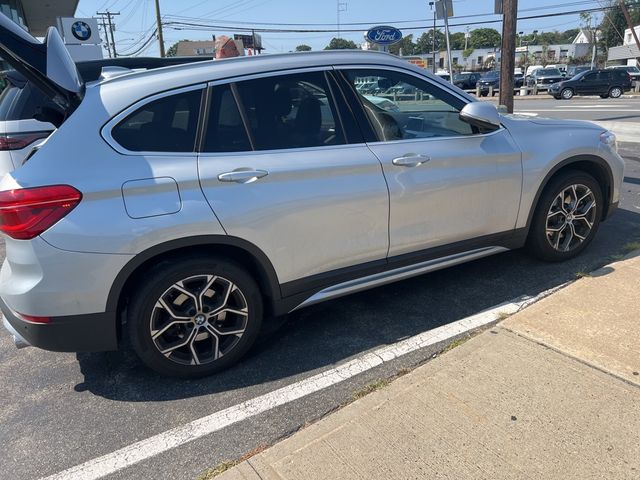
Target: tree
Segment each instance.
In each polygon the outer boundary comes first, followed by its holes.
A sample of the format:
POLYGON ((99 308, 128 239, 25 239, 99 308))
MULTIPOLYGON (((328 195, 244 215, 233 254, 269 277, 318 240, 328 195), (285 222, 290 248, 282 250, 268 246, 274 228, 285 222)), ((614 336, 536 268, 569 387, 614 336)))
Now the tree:
MULTIPOLYGON (((421 35, 418 39, 415 44, 414 54, 422 54, 431 53, 433 49, 433 30, 428 30, 421 35)), ((442 50, 446 45, 445 35, 439 30, 435 30, 435 50, 438 51, 442 50)))
POLYGON ((303 44, 296 46, 295 51, 298 52, 311 51, 312 49, 309 45, 303 44))
MULTIPOLYGON (((450 34, 450 45, 452 50, 461 50, 465 48, 465 34, 462 32, 458 32, 450 34)), ((445 39, 445 43, 446 45, 446 41, 445 39)))
POLYGON ((389 52, 395 55, 399 55, 401 50, 403 55, 413 55, 415 52, 416 44, 412 40, 414 35, 411 34, 404 37, 398 42, 394 44, 389 47, 389 52))
MULTIPOLYGON (((598 29, 601 34, 601 46, 607 48, 623 44, 623 39, 621 35, 624 35, 624 30, 628 28, 626 20, 618 1, 610 0, 609 4, 612 8, 606 11, 598 29)), ((626 3, 633 25, 638 25, 640 22, 640 0, 627 0, 626 3)))
POLYGON ((565 31, 560 34, 561 36, 560 40, 562 41, 558 42, 562 44, 567 44, 572 43, 575 38, 579 34, 580 30, 579 28, 573 28, 575 29, 570 29, 565 31))
POLYGON ((175 57, 177 53, 178 43, 187 41, 189 40, 182 40, 179 42, 174 43, 167 51, 166 54, 167 57, 175 57))
POLYGON ((474 52, 474 48, 466 48, 462 53, 462 55, 465 60, 469 58, 473 53, 474 52))
POLYGON ((355 42, 341 38, 334 37, 332 39, 327 47, 325 47, 325 50, 348 49, 359 49, 355 42))
POLYGON ((499 47, 501 44, 501 37, 500 33, 496 30, 491 28, 481 28, 470 31, 469 46, 475 48, 484 48, 499 47))

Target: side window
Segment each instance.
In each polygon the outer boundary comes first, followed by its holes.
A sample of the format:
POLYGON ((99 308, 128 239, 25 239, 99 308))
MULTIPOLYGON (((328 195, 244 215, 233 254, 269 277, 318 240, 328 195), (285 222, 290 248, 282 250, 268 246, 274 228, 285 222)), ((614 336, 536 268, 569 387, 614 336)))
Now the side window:
POLYGON ((202 89, 191 91, 163 97, 145 104, 116 125, 111 132, 113 138, 123 147, 130 151, 171 152, 193 152, 195 145, 202 89))
POLYGON ((597 81, 598 74, 596 73, 589 73, 584 76, 584 81, 589 82, 593 82, 597 81))
POLYGON ((473 127, 459 118, 459 113, 466 103, 437 86, 409 75, 393 71, 379 70, 348 70, 344 72, 348 81, 354 86, 362 77, 375 78, 379 89, 373 94, 358 92, 363 107, 379 139, 384 141, 421 138, 460 136, 478 133, 473 127))
POLYGON ((229 85, 212 86, 212 93, 207 124, 203 152, 228 152, 249 151, 252 149, 239 109, 229 85))
POLYGON ((284 149, 345 144, 344 135, 341 129, 333 100, 323 72, 311 72, 307 73, 268 77, 240 82, 236 84, 246 113, 256 150, 284 149))

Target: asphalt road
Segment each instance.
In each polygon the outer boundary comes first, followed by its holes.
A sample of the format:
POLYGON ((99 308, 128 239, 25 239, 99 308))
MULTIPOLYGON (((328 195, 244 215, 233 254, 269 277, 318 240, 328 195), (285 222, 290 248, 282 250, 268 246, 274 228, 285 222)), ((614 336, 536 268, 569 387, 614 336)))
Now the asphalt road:
MULTIPOLYGON (((172 428, 308 377, 368 351, 470 315, 523 294, 534 295, 609 262, 612 255, 619 254, 631 240, 640 240, 640 144, 620 146, 627 165, 620 210, 603 225, 589 249, 577 259, 561 264, 540 263, 521 251, 509 252, 305 309, 282 318, 241 364, 217 376, 197 381, 179 381, 163 378, 144 369, 133 356, 125 352, 90 354, 51 353, 35 349, 15 350, 7 333, 0 331, 0 470, 4 479, 31 480, 47 476, 172 428)), ((271 443, 331 411, 352 397, 353 393, 376 378, 387 377, 431 358, 444 345, 438 345, 413 353, 283 407, 279 407, 106 477, 110 479, 149 478, 159 479, 194 478, 205 469, 224 460, 237 458, 259 446, 271 443)))
POLYGON ((519 99, 515 96, 514 107, 514 113, 531 113, 541 117, 548 117, 597 121, 634 122, 640 122, 640 95, 632 98, 608 99, 602 99, 598 97, 575 97, 569 101, 563 100, 556 100, 545 93, 541 93, 534 99, 519 99))

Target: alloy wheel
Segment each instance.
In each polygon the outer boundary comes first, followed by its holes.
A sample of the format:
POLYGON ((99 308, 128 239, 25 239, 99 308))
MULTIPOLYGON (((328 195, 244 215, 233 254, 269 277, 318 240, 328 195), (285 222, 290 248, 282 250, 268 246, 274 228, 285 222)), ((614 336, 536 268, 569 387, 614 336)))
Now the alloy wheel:
POLYGON ((189 277, 174 283, 160 296, 152 310, 149 326, 151 338, 155 347, 169 360, 182 365, 202 365, 216 361, 232 350, 236 346, 246 330, 249 317, 248 305, 244 294, 233 282, 220 276, 204 274, 189 277))
POLYGON ((573 96, 573 91, 569 88, 565 88, 567 89, 562 90, 561 94, 562 98, 566 99, 567 100, 571 99, 573 96))
POLYGON ((622 90, 618 87, 613 87, 610 91, 609 95, 613 98, 619 98, 622 94, 622 90))
POLYGON ((575 184, 566 187, 555 197, 547 214, 546 225, 546 238, 550 245, 557 251, 568 252, 576 248, 589 237, 595 223, 597 210, 595 195, 587 186, 580 184, 575 184))

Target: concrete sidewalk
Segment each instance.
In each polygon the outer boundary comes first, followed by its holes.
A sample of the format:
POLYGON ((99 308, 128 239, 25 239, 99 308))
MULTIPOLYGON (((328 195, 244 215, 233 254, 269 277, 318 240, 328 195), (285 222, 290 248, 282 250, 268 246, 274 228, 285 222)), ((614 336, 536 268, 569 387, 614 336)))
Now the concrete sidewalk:
POLYGON ((220 479, 457 479, 640 479, 640 255, 636 254, 579 280, 383 388, 355 402, 226 472, 220 479))

